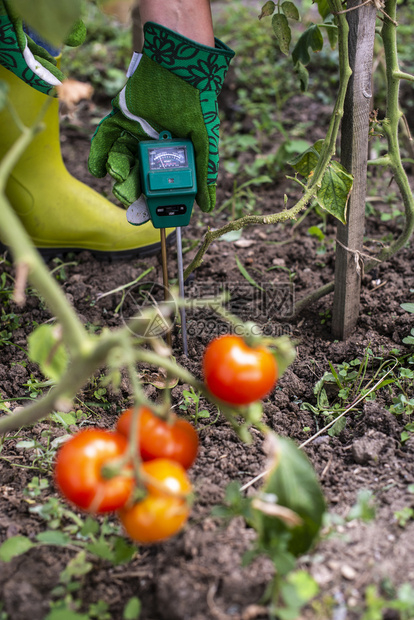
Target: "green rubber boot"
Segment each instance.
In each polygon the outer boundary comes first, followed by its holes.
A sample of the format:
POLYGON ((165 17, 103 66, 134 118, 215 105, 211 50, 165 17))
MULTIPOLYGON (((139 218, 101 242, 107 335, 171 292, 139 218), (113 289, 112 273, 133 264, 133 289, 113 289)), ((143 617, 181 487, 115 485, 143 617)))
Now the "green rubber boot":
MULTIPOLYGON (((160 251, 160 235, 150 222, 136 228, 127 222, 125 210, 114 205, 92 189, 70 175, 63 162, 60 149, 58 100, 52 99, 43 121, 46 128, 36 135, 14 169, 7 183, 6 195, 35 245, 47 257, 71 251, 90 250, 98 257, 125 258, 132 256, 147 256, 160 251)), ((34 124, 42 106, 49 97, 33 89, 8 70, 0 66, 0 79, 8 82, 10 100, 22 122, 28 127, 34 124)), ((0 160, 5 155, 20 134, 19 130, 8 110, 4 108, 0 113, 0 160)))

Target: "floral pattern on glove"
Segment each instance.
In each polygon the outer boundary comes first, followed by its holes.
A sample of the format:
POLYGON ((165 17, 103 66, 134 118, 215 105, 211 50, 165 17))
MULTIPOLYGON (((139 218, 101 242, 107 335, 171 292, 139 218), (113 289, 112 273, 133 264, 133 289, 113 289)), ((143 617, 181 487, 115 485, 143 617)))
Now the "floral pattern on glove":
POLYGON ((219 40, 215 39, 215 48, 192 42, 177 33, 152 22, 147 22, 144 27, 145 39, 143 53, 163 67, 180 77, 200 91, 200 104, 209 139, 209 147, 208 184, 216 183, 219 161, 219 128, 220 124, 218 111, 217 98, 220 92, 234 52, 219 40))
POLYGON ((34 73, 28 66, 19 47, 13 24, 10 21, 8 17, 4 15, 0 15, 0 64, 4 67, 12 72, 19 77, 25 82, 37 90, 46 94, 50 94, 55 87, 44 80, 34 73))

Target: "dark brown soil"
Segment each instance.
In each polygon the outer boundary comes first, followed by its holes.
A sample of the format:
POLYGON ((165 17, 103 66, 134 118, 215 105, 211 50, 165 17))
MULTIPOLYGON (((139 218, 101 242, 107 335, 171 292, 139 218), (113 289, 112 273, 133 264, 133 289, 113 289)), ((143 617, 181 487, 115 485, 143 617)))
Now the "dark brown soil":
MULTIPOLYGON (((224 284, 233 292, 233 311, 258 322, 273 335, 288 333, 297 341, 297 359, 264 404, 265 420, 273 430, 300 443, 325 423, 301 407, 305 401, 315 405, 314 386, 330 365, 362 358, 369 347, 375 356, 385 357, 394 349, 409 353, 402 341, 412 328, 412 318, 399 304, 413 300, 414 278, 413 272, 414 248, 412 244, 363 279, 360 319, 353 335, 345 342, 334 341, 330 331, 332 295, 318 301, 294 320, 290 319, 292 295, 299 299, 333 278, 335 222, 327 221, 325 252, 320 254, 320 243, 306 231, 320 221, 312 213, 303 223, 244 229, 241 242, 220 241, 211 246, 202 265, 187 284, 188 297, 219 291, 224 284), (246 281, 236 264, 236 256, 256 281, 267 288, 265 295, 246 281)), ((252 446, 242 444, 223 419, 213 417, 199 421, 200 454, 190 474, 196 488, 196 501, 189 523, 182 533, 166 543, 140 549, 132 561, 118 567, 92 557, 93 569, 82 581, 78 597, 87 604, 103 599, 109 605, 110 619, 121 620, 125 602, 134 595, 142 601, 142 620, 246 620, 268 617, 260 601, 273 572, 271 562, 263 557, 242 568, 242 557, 254 540, 254 532, 237 518, 226 527, 211 515, 211 509, 223 500, 224 490, 230 481, 248 482, 263 469, 265 460, 260 433, 255 433, 252 446)), ((370 584, 383 585, 385 580, 395 587, 407 582, 414 584, 414 522, 411 518, 403 528, 396 522, 395 512, 414 505, 414 496, 407 489, 414 481, 414 438, 401 444, 400 435, 409 418, 389 413, 393 395, 384 389, 375 400, 362 403, 347 418, 346 428, 337 438, 324 434, 306 448, 322 484, 330 512, 345 517, 363 488, 373 492, 377 509, 376 518, 367 523, 357 519, 334 526, 330 536, 325 536, 314 551, 300 561, 321 586, 318 600, 301 613, 303 619, 329 618, 355 620, 362 616, 365 588, 370 584)), ((115 310, 122 298, 117 293, 96 301, 99 294, 134 280, 146 268, 152 265, 151 281, 162 281, 159 257, 116 262, 98 262, 87 251, 67 260, 61 285, 86 325, 114 327, 121 324, 121 316, 115 310)), ((45 422, 5 438, 0 457, 0 542, 17 534, 33 537, 49 525, 29 508, 55 494, 53 485, 34 500, 21 493, 33 475, 50 479, 50 474, 29 468, 33 452, 15 449, 21 438, 42 438, 41 433, 49 428, 53 438, 67 432, 57 424, 45 422)), ((46 546, 34 549, 0 567, 0 599, 9 620, 42 620, 48 613, 51 593, 69 559, 76 554, 72 548, 46 546)), ((75 175, 101 191, 109 191, 109 182, 92 179, 86 172, 91 117, 100 117, 102 110, 94 104, 83 104, 74 122, 65 121, 63 148, 68 167, 75 175)), ((1 347, 0 378, 1 397, 15 407, 15 398, 29 398, 28 381, 42 379, 38 369, 17 346, 1 347)), ((125 380, 118 395, 108 390, 104 401, 96 399, 97 380, 86 385, 76 405, 87 413, 86 425, 112 427, 118 413, 131 402, 131 391, 125 380)), ((189 313, 189 359, 184 358, 179 333, 174 334, 173 345, 178 361, 201 377, 200 359, 204 346, 222 327, 216 318, 198 312, 189 313)), ((12 308, 20 317, 20 327, 13 334, 13 343, 24 348, 34 322, 41 324, 50 317, 39 299, 31 295, 22 311, 12 308)), ((295 194, 282 178, 277 183, 257 189, 258 210, 271 213, 283 208, 283 193, 295 194)), ((372 217, 367 219, 367 253, 373 253, 385 236, 396 236, 400 222, 382 222, 372 217)), ((207 226, 218 226, 229 218, 227 213, 207 217, 197 212, 185 232, 185 248, 200 238, 207 226)), ((218 206, 231 195, 233 179, 222 171, 219 183, 218 206)), ((172 390, 174 405, 182 404, 182 385, 172 390)), ((322 111, 311 106, 306 111, 317 119, 322 111)), ((147 394, 156 399, 157 389, 148 383, 147 394)), ((175 269, 175 253, 170 248, 171 272, 175 269)), ((184 257, 186 265, 195 252, 193 248, 184 257)), ((413 382, 406 384, 409 396, 413 397, 413 382)), ((12 274, 12 269, 3 263, 1 269, 12 274)))

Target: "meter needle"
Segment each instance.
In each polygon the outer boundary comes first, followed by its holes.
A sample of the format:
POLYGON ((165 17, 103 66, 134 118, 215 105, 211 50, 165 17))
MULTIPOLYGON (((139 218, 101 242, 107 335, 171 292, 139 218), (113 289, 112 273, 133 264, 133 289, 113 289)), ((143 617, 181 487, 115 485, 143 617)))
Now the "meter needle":
MULTIPOLYGON (((184 278, 183 265, 182 248, 182 244, 181 227, 177 226, 176 230, 177 252, 178 273, 179 291, 180 298, 184 301, 184 278)), ((180 307, 181 325, 182 333, 182 337, 183 349, 184 353, 188 358, 187 330, 186 325, 186 314, 185 307, 181 306, 180 307)))

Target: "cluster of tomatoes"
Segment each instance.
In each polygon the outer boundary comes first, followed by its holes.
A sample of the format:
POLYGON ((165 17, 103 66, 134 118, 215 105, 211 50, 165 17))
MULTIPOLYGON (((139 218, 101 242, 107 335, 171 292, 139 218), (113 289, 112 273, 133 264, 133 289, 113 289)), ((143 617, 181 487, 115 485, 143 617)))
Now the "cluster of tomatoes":
POLYGON ((55 465, 55 480, 58 488, 67 500, 81 509, 94 513, 117 512, 127 534, 136 541, 142 543, 152 543, 168 538, 180 530, 187 520, 190 512, 190 498, 192 487, 186 472, 196 458, 198 447, 198 434, 190 423, 172 415, 170 420, 164 421, 146 407, 140 407, 137 427, 136 448, 142 460, 139 469, 140 486, 136 488, 129 448, 129 439, 133 417, 133 409, 125 410, 117 422, 115 430, 87 429, 76 434, 63 445, 58 453, 55 465))
MULTIPOLYGON (((188 519, 190 508, 191 485, 186 472, 196 458, 198 447, 198 434, 190 423, 173 415, 166 422, 145 407, 140 407, 137 420, 137 434, 134 447, 140 457, 138 489, 134 475, 129 438, 133 429, 133 409, 127 409, 118 419, 115 430, 91 429, 80 431, 64 444, 59 451, 55 466, 55 478, 57 486, 66 499, 81 509, 95 513, 117 512, 127 534, 139 543, 149 543, 159 541, 171 536, 180 530, 188 519)), ((216 338, 207 346, 203 359, 203 367, 205 382, 210 392, 219 399, 234 406, 247 405, 266 396, 276 383, 278 371, 274 356, 265 346, 249 346, 241 337, 229 335, 216 338)))

